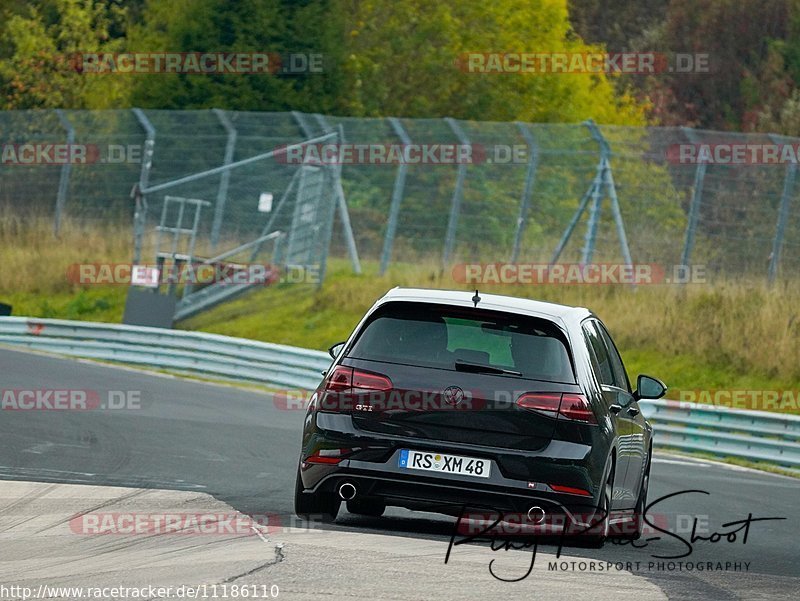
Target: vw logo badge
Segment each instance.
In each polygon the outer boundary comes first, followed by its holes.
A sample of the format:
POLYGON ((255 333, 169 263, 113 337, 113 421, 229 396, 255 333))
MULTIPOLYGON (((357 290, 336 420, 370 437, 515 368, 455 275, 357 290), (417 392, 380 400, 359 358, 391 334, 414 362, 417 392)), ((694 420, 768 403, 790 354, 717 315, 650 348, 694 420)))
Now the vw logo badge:
POLYGON ((456 406, 463 400, 464 394, 463 390, 457 386, 450 386, 443 391, 443 395, 445 402, 451 405, 456 406))

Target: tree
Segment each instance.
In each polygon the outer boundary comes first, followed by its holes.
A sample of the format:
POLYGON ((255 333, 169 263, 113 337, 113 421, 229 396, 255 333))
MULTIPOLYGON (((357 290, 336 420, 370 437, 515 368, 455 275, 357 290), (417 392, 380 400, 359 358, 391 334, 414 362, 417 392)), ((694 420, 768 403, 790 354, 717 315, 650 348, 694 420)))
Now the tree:
POLYGON ((127 104, 127 89, 119 79, 80 73, 81 53, 115 52, 122 48, 126 14, 125 8, 121 4, 94 0, 48 0, 28 5, 10 5, 3 13, 3 24, 0 34, 0 109, 52 108, 106 108, 127 104))
POLYGON ((443 3, 414 0, 395 2, 388 0, 356 0, 345 5, 345 38, 349 49, 346 70, 350 92, 344 99, 347 113, 358 115, 445 116, 485 120, 578 121, 591 117, 601 122, 638 124, 644 121, 641 108, 626 94, 617 94, 609 78, 602 74, 568 73, 509 73, 505 74, 467 73, 455 66, 464 53, 540 52, 545 53, 577 53, 602 50, 586 44, 571 34, 565 0, 500 0, 490 3, 443 3))

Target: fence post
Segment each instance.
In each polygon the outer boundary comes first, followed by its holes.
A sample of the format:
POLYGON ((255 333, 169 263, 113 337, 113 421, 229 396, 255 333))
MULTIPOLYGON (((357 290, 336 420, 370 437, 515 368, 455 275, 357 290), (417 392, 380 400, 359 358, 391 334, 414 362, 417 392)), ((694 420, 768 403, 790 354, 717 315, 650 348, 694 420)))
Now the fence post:
POLYGON ((602 189, 606 182, 606 173, 608 169, 608 146, 605 140, 600 134, 592 120, 588 120, 583 123, 587 128, 594 139, 598 142, 600 149, 600 162, 598 168, 598 174, 600 178, 600 185, 595 186, 591 193, 592 202, 589 212, 589 217, 585 234, 581 262, 585 264, 591 263, 595 248, 597 231, 599 224, 602 197, 602 189))
POLYGON ((527 220, 530 207, 530 201, 537 171, 539 157, 538 146, 535 139, 527 125, 521 122, 515 122, 527 144, 529 149, 529 156, 523 192, 520 205, 519 215, 517 221, 514 240, 510 262, 516 263, 519 257, 523 235, 527 224, 527 220))
MULTIPOLYGON (((443 269, 448 266, 454 252, 458 222, 462 198, 464 180, 466 175, 467 163, 459 162, 457 175, 448 222, 442 261, 443 269)), ((460 144, 464 146, 469 146, 470 142, 464 131, 453 118, 445 118, 445 121, 450 127, 458 139, 460 144)))
MULTIPOLYGON (((350 218, 341 181, 342 166, 340 162, 333 169, 336 202, 346 244, 354 273, 360 275, 362 271, 350 218)), ((314 133, 306 120, 306 116, 298 111, 292 111, 292 115, 305 135, 310 138, 314 137, 314 133)), ((324 116, 317 114, 315 118, 323 133, 327 131, 333 131, 324 116)), ((340 145, 344 137, 344 128, 339 124, 337 141, 340 145)))
POLYGON ((614 219, 622 255, 626 265, 630 266, 634 265, 632 259, 620 207, 610 163, 611 149, 609 144, 598 127, 593 121, 589 121, 588 125, 591 130, 593 135, 600 145, 602 154, 603 182, 606 192, 610 199, 613 219, 614 219))
MULTIPOLYGON (((60 229, 62 214, 67 199, 71 169, 71 161, 65 161, 62 165, 60 175, 55 207, 54 224, 54 234, 58 235, 60 229)), ((62 127, 65 129, 67 136, 67 144, 71 147, 75 142, 75 130, 62 109, 56 109, 56 114, 62 127)))
MULTIPOLYGON (((405 161, 401 161, 398 167, 393 189, 384 242, 381 256, 380 269, 379 271, 380 275, 384 275, 390 262, 392 253, 393 245, 398 225, 400 208, 403 196, 407 170, 407 165, 405 161)), ((387 119, 395 133, 400 139, 402 144, 406 147, 410 146, 412 142, 401 122, 397 118, 391 117, 387 119)))
MULTIPOLYGON (((706 167, 706 162, 698 162, 696 169, 691 203, 690 206, 684 246, 681 258, 681 266, 688 267, 693 249, 695 240, 696 229, 699 216, 699 208, 702 201, 702 196, 706 167)), ((691 128, 683 127, 683 131, 692 143, 696 143, 696 139, 695 132, 691 128)))
MULTIPOLYGON (((796 177, 797 168, 797 164, 791 161, 787 163, 786 173, 780 203, 779 212, 768 271, 768 283, 772 284, 776 278, 781 256, 786 224, 788 220, 790 205, 796 177)), ((776 136, 770 135, 770 139, 777 144, 776 136)))
POLYGON ((556 248, 549 262, 551 266, 558 261, 574 231, 582 215, 586 208, 588 202, 596 188, 602 185, 602 170, 599 164, 595 176, 592 183, 579 202, 578 208, 573 215, 556 248))
MULTIPOLYGON (((225 208, 230 179, 230 170, 226 170, 221 173, 211 231, 210 242, 212 250, 215 249, 218 242, 225 208)), ((226 166, 233 162, 238 133, 224 110, 216 108, 212 110, 226 131, 227 135, 227 139, 223 164, 226 166)))
POLYGON ((149 176, 152 169, 156 130, 143 111, 137 107, 131 110, 146 134, 145 145, 138 185, 138 195, 134 217, 134 251, 133 264, 139 263, 141 258, 144 230, 146 224, 147 202, 146 196, 142 191, 147 189, 149 185, 149 176))

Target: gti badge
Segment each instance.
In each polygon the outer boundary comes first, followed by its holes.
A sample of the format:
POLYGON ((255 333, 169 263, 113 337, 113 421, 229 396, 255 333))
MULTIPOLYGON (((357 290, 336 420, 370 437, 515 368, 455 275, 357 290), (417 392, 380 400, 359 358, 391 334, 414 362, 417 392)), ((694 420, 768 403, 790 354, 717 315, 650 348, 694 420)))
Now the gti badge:
POLYGON ((453 406, 456 406, 463 400, 464 394, 463 390, 457 386, 450 386, 443 391, 443 397, 445 402, 453 406))

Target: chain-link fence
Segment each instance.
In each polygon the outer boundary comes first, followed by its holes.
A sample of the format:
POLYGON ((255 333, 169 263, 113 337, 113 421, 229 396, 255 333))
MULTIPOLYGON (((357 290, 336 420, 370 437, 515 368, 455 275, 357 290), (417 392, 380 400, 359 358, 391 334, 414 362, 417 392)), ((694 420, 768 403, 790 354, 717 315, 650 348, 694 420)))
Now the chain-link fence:
MULTIPOLYGON (((208 255, 259 236, 270 216, 263 198, 280 199, 300 166, 317 160, 335 166, 341 177, 333 178, 345 197, 360 259, 389 264, 430 262, 448 267, 459 262, 550 262, 614 262, 659 263, 664 265, 703 264, 709 274, 791 277, 800 266, 800 214, 796 172, 799 140, 758 134, 737 134, 674 128, 472 122, 443 119, 346 118, 295 113, 123 110, 115 111, 34 111, 0 112, 0 207, 51 214, 56 228, 66 218, 84 221, 133 220, 133 186, 146 189, 336 131, 336 145, 310 144, 298 153, 279 153, 252 166, 190 181, 180 187, 180 196, 207 201, 198 230, 198 253, 208 255)), ((347 254, 346 213, 339 211, 333 237, 332 253, 347 254)), ((148 211, 155 216, 163 199, 150 194, 148 211)))

